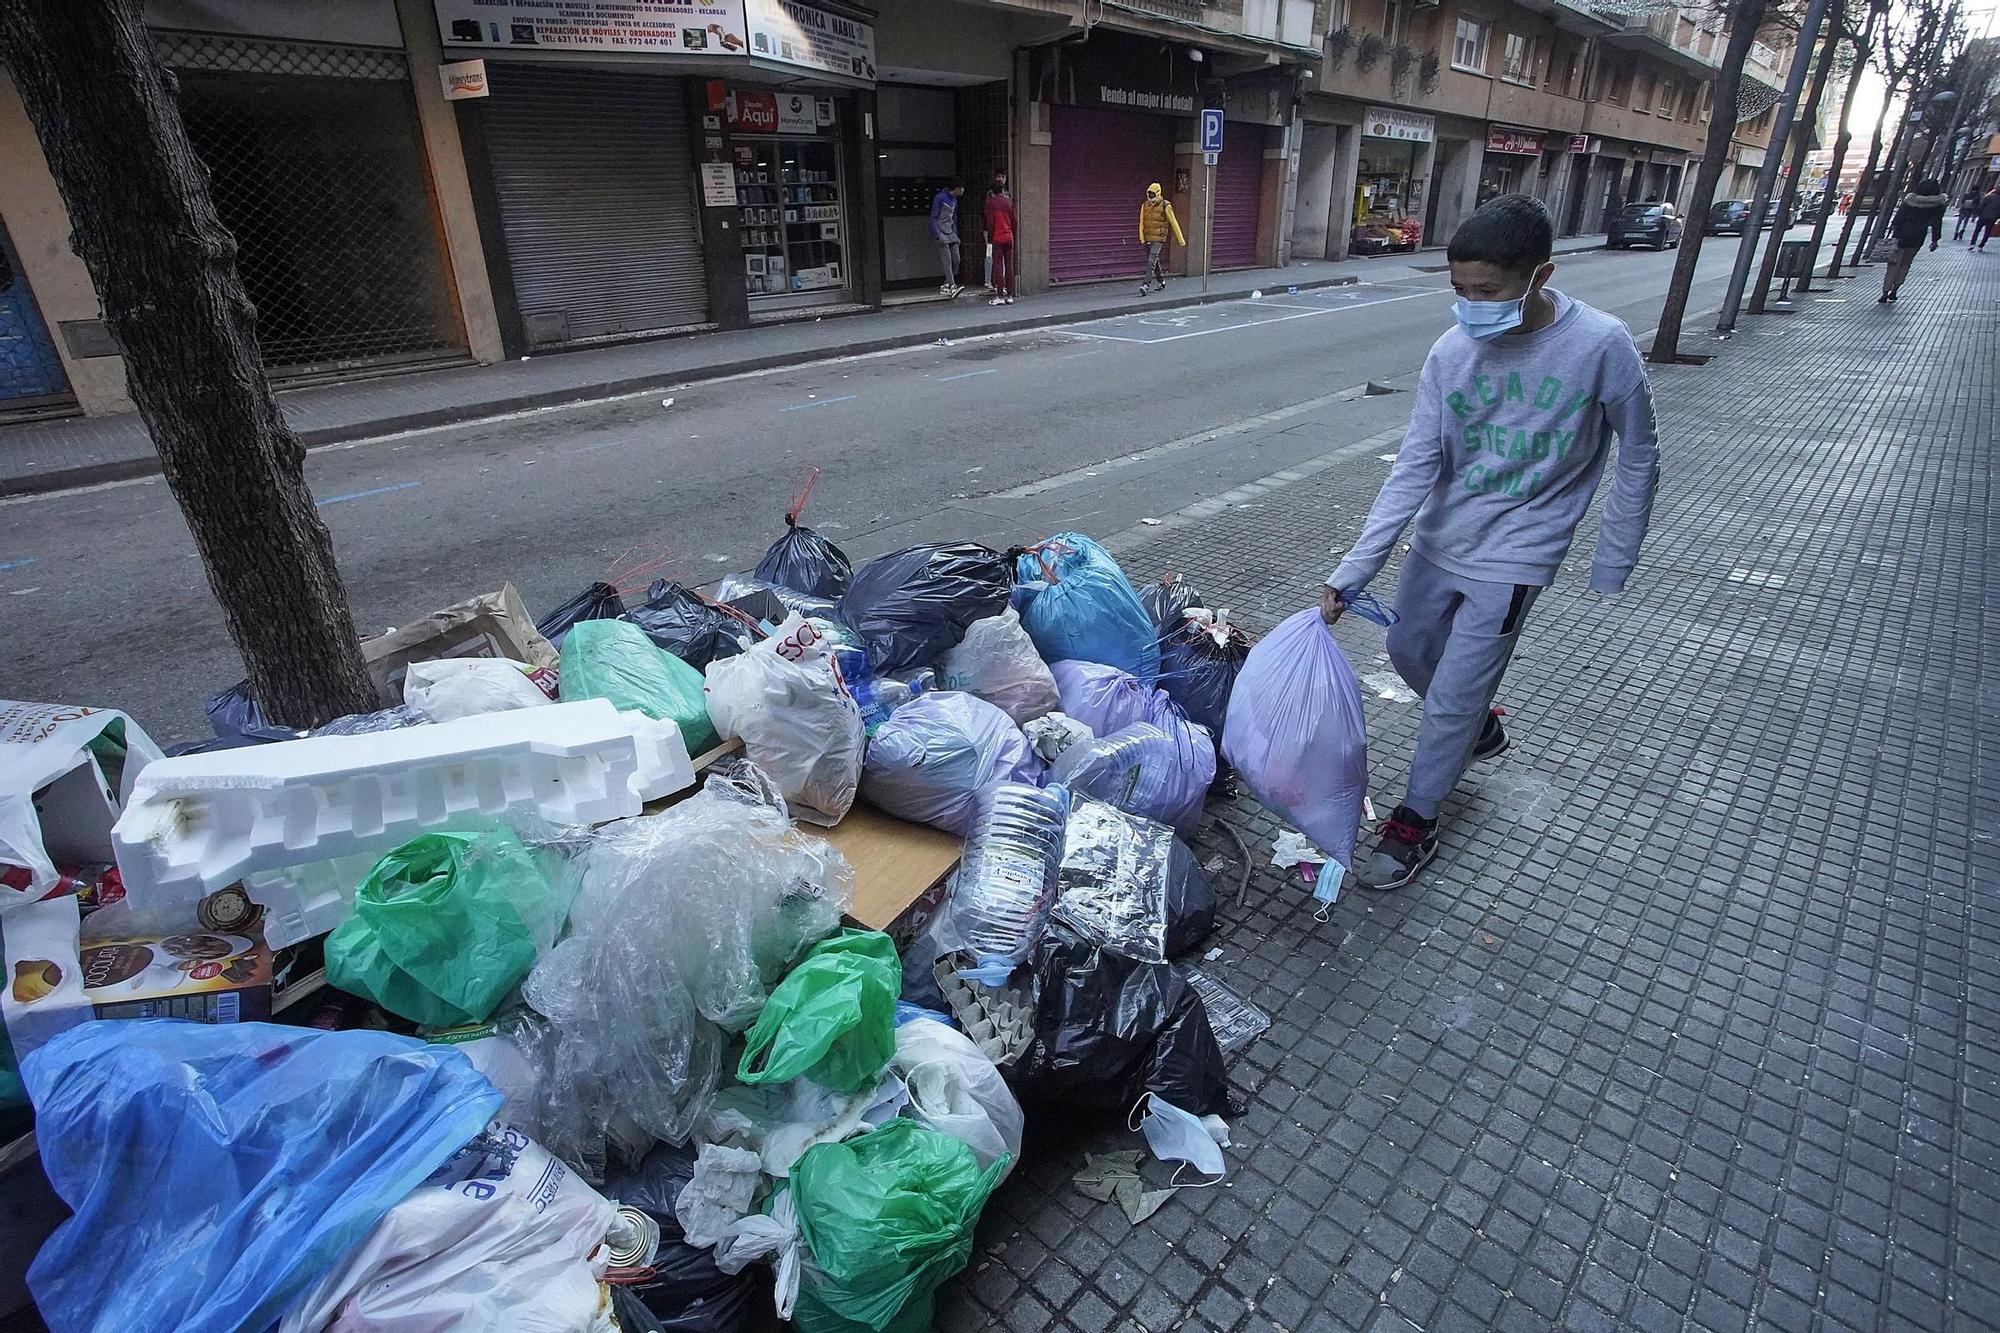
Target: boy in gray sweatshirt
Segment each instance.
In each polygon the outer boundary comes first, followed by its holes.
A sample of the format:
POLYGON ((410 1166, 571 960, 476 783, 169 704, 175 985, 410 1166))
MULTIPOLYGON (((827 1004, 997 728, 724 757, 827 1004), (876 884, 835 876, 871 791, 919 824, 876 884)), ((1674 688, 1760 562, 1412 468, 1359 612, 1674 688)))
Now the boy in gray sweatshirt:
POLYGON ((1425 702, 1406 798, 1385 822, 1373 854, 1357 858, 1355 876, 1366 889, 1392 890, 1410 883, 1437 852, 1439 807, 1470 763, 1498 756, 1510 743, 1492 701, 1538 593, 1552 581, 1592 500, 1617 435, 1616 461, 1588 583, 1593 594, 1621 593, 1639 554, 1659 476, 1652 398, 1638 349, 1621 321, 1549 289, 1554 225, 1542 203, 1512 194, 1483 205, 1455 234, 1448 249, 1457 325, 1437 341, 1426 360, 1408 434, 1357 541, 1328 581, 1320 609, 1331 623, 1383 568, 1401 534, 1415 520, 1386 642, 1393 664, 1425 702))

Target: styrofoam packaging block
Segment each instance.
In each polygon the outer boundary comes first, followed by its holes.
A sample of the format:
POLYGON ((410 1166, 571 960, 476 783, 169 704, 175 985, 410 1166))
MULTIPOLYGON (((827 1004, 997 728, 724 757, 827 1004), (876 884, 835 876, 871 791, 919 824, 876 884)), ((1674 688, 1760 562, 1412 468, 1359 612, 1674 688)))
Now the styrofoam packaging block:
POLYGON ((430 829, 475 829, 528 813, 557 826, 592 824, 639 814, 645 802, 694 785, 693 766, 675 724, 616 709, 608 700, 584 700, 364 735, 320 737, 158 760, 146 767, 113 831, 113 845, 128 894, 137 907, 193 899, 241 879, 255 880, 278 917, 297 916, 300 929, 335 910, 327 895, 340 892, 333 868, 296 877, 274 872, 349 857, 375 857, 430 829))

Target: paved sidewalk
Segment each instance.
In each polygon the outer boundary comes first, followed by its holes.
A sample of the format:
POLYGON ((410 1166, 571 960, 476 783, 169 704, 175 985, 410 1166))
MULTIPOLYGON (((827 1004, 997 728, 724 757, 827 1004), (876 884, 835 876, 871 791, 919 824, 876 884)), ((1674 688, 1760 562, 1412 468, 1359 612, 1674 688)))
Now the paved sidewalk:
MULTIPOLYGON (((1429 252, 1400 259, 1300 262, 1288 268, 1235 271, 1214 275, 1204 296, 1199 279, 1175 279, 1164 294, 1140 299, 1128 280, 1066 288, 1003 307, 989 307, 970 290, 958 300, 902 300, 882 310, 546 354, 488 366, 462 365, 286 390, 278 398, 287 418, 308 447, 683 384, 835 357, 1113 316, 1139 309, 1238 299, 1252 292, 1360 281, 1407 281, 1439 271, 1443 252, 1429 252)), ((136 414, 0 425, 0 497, 158 472, 152 444, 136 414)), ((1566 239, 1559 248, 1566 253, 1603 247, 1602 237, 1566 239)))
MULTIPOLYGON (((2000 1327, 2000 759, 2000 631, 1985 563, 1994 549, 1992 466, 2000 376, 2000 261, 1958 251, 1923 257, 1898 307, 1877 307, 1875 269, 1794 313, 1750 319, 1710 366, 1657 369, 1666 475, 1649 544, 1626 596, 1590 600, 1581 585, 1594 530, 1584 531, 1569 575, 1540 602, 1504 690, 1515 749, 1473 773, 1447 807, 1443 854, 1418 887, 1393 896, 1348 896, 1318 925, 1305 889, 1261 865, 1239 910, 1227 870, 1220 958, 1205 966, 1276 1020, 1232 1071, 1243 1104, 1227 1185, 1183 1192, 1138 1228, 1068 1187, 1086 1149, 1140 1144, 1113 1129, 1049 1129, 987 1211, 970 1270, 944 1294, 940 1328, 1294 1330, 1988 1330, 2000 1327)), ((1178 568, 1261 630, 1308 601, 1385 474, 1394 436, 1354 442, 1325 459, 1116 540, 1134 576, 1178 568)), ((1399 795, 1418 706, 1370 700, 1376 806, 1399 795)), ((1339 634, 1362 675, 1388 670, 1380 631, 1350 616, 1339 634)), ((1277 825, 1247 799, 1222 812, 1263 862, 1277 825)), ((1197 847, 1203 859, 1234 854, 1213 828, 1197 847)))

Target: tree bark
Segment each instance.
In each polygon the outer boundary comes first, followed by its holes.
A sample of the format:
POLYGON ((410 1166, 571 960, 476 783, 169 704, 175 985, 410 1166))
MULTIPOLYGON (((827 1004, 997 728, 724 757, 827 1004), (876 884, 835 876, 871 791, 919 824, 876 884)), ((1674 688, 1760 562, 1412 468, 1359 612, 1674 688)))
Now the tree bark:
POLYGON ((1733 131, 1743 68, 1765 15, 1766 0, 1736 0, 1729 7, 1730 33, 1717 77, 1704 150, 1686 212, 1687 221, 1666 299, 1647 358, 1654 363, 1672 364, 1679 358, 1678 346, 1706 229, 1706 222, 1724 167, 1733 131))
MULTIPOLYGON (((1795 121, 1787 176, 1780 198, 1778 216, 1781 221, 1789 217, 1795 205, 1822 99, 1839 48, 1845 37, 1843 21, 1844 5, 1837 0, 1833 11, 1828 18, 1827 34, 1821 45, 1802 111, 1795 121)), ((1775 225, 1766 243, 1749 306, 1750 314, 1764 313, 1770 286, 1775 274, 1785 229, 1775 225)))
POLYGON ((1844 218, 1841 232, 1825 276, 1830 279, 1841 277, 1842 260, 1858 219, 1860 202, 1864 199, 1880 163, 1889 106, 1896 89, 1896 81, 1892 78, 1885 88, 1884 99, 1874 127, 1868 156, 1860 178, 1854 201, 1844 218))
POLYGON ((378 706, 323 522, 304 479, 304 451, 279 412, 260 363, 254 312, 235 264, 236 246, 210 198, 206 171, 191 147, 167 74, 159 67, 135 0, 6 0, 0 4, 0 59, 10 69, 75 228, 72 243, 95 284, 110 332, 125 357, 130 392, 158 450, 165 478, 183 513, 256 697, 274 722, 302 727, 378 706))
MULTIPOLYGON (((1871 4, 1867 20, 1856 42, 1854 62, 1843 91, 1838 117, 1838 128, 1821 209, 1813 229, 1808 248, 1808 260, 1799 283, 1800 292, 1812 290, 1812 268, 1819 253, 1830 218, 1834 200, 1838 197, 1841 172, 1852 143, 1852 135, 1849 122, 1861 80, 1870 62, 1876 23, 1883 13, 1883 6, 1877 1, 1871 4)), ((1836 275, 1838 256, 1827 272, 1828 279, 1836 275)))

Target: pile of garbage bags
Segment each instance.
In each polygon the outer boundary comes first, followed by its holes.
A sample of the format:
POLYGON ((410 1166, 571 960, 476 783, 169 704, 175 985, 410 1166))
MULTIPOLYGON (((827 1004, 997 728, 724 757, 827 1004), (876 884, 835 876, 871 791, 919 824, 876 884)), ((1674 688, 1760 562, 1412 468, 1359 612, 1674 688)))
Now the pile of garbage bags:
POLYGON ((858 565, 800 519, 803 493, 755 572, 706 595, 673 582, 594 582, 534 623, 510 586, 368 642, 382 707, 308 734, 270 725, 241 685, 208 701, 216 738, 166 758, 122 714, 50 711, 33 756, 0 781, 0 900, 11 988, 0 998, 0 1105, 32 1101, 49 1182, 72 1210, 35 1258, 29 1284, 51 1326, 735 1331, 775 1314, 824 1333, 926 1329, 937 1289, 966 1265, 981 1209, 1020 1159, 1029 1113, 1141 1121, 1155 1149, 1192 1124, 1204 1172, 1221 1160, 1206 1128, 1231 1111, 1223 1051, 1200 992, 1173 962, 1202 946, 1218 918, 1216 893, 1189 846, 1223 761, 1332 858, 1350 857, 1366 764, 1357 686, 1324 625, 1298 617, 1258 646, 1179 578, 1135 588, 1104 547, 1074 532, 1005 553, 968 543, 915 545, 858 565), (965 840, 943 895, 892 935, 849 925, 856 870, 824 836, 861 805, 965 840), (35 820, 73 780, 104 804, 101 863, 59 865, 35 820), (324 970, 311 1003, 272 1006, 280 974, 324 970))

